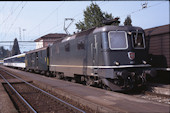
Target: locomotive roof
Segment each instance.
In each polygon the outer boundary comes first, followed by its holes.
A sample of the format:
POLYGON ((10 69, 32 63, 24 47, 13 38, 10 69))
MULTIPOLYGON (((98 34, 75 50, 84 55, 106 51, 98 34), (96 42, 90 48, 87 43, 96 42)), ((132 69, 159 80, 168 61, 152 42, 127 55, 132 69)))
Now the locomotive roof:
POLYGON ((83 31, 79 33, 77 33, 73 35, 67 36, 63 39, 58 41, 58 42, 62 41, 60 42, 65 42, 69 40, 71 40, 77 38, 81 36, 89 35, 90 33, 94 33, 108 31, 128 31, 126 32, 130 31, 134 31, 138 30, 139 31, 143 31, 143 29, 139 27, 131 26, 120 26, 106 25, 107 26, 100 27, 96 27, 83 31))
POLYGON ((87 35, 94 31, 95 27, 90 29, 74 34, 74 35, 67 36, 61 41, 63 42, 74 39, 78 37, 87 35))
POLYGON ((49 47, 43 47, 38 49, 32 50, 27 52, 26 54, 28 54, 36 52, 47 49, 49 47))
POLYGON ((94 33, 108 31, 137 31, 135 30, 143 31, 143 29, 139 27, 131 26, 118 26, 108 25, 106 26, 100 27, 95 29, 93 32, 94 33))

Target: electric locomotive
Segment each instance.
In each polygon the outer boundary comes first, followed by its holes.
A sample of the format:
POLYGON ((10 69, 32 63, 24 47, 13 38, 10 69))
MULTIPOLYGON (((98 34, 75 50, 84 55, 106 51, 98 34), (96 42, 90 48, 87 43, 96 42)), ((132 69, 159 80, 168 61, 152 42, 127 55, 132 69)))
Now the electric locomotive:
POLYGON ((117 26, 107 25, 102 27, 89 29, 89 30, 78 33, 71 36, 66 36, 63 40, 55 42, 52 46, 49 47, 49 57, 50 61, 49 66, 49 71, 51 72, 60 78, 66 77, 77 82, 85 83, 87 85, 97 85, 109 89, 114 90, 131 89, 137 86, 143 85, 146 81, 147 76, 154 76, 154 71, 149 67, 152 66, 148 64, 148 59, 147 46, 145 42, 144 30, 140 27, 128 26, 117 26))

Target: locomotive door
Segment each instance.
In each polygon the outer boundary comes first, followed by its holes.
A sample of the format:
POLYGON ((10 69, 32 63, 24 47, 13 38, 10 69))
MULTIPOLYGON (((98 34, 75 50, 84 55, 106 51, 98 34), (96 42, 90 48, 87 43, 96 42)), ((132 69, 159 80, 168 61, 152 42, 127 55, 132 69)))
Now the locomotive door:
POLYGON ((35 55, 35 66, 37 70, 38 68, 38 52, 36 52, 35 55))
POLYGON ((92 66, 98 66, 98 48, 97 35, 94 35, 93 43, 91 45, 91 52, 92 54, 91 53, 92 57, 92 66))

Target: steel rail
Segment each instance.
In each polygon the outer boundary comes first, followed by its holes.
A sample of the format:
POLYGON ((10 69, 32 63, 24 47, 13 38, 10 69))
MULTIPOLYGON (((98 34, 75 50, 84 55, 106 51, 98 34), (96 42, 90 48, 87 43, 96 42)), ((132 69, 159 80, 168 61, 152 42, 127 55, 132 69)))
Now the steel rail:
POLYGON ((46 94, 49 96, 50 96, 56 99, 57 100, 58 100, 63 103, 73 108, 82 113, 86 113, 86 112, 68 103, 64 101, 49 93, 33 85, 18 77, 13 74, 10 73, 4 70, 3 71, 16 78, 22 81, 28 85, 46 94))
POLYGON ((37 113, 37 111, 35 111, 33 107, 20 95, 10 83, 0 74, 0 75, 3 79, 11 88, 22 100, 23 101, 24 101, 27 106, 35 113, 37 113))

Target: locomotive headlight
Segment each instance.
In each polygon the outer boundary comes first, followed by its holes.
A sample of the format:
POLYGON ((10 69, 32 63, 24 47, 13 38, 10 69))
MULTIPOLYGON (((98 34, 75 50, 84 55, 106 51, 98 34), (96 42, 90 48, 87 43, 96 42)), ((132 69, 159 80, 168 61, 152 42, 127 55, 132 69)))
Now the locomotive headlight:
POLYGON ((121 64, 120 63, 116 61, 113 63, 117 66, 121 64))
POLYGON ((147 62, 143 60, 143 64, 147 64, 147 62))

